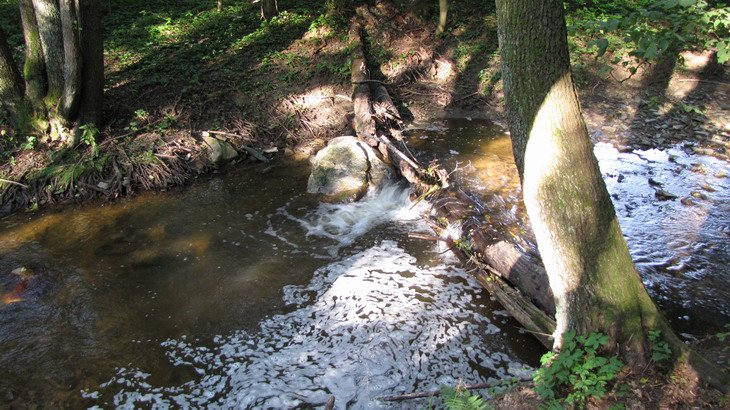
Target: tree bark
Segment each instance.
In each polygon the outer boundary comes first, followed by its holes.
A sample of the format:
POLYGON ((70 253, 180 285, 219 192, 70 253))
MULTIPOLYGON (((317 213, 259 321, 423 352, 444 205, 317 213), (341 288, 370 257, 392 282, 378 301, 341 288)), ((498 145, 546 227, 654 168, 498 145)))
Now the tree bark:
MULTIPOLYGON (((19 0, 26 47, 25 63, 23 73, 25 80, 24 100, 32 106, 32 129, 41 135, 50 132, 51 139, 59 139, 68 145, 75 145, 86 127, 100 128, 102 120, 103 84, 103 36, 101 22, 101 6, 99 0, 19 0)), ((25 129, 24 125, 18 120, 14 125, 19 129, 25 129)))
POLYGON ((261 18, 265 20, 269 20, 278 14, 278 5, 277 0, 261 0, 261 18))
POLYGON ((448 12, 448 0, 439 0, 439 23, 437 27, 436 34, 442 34, 446 28, 448 12))
MULTIPOLYGON (((37 117, 45 119, 46 115, 45 105, 42 98, 46 95, 47 87, 47 79, 43 54, 35 11, 31 0, 20 0, 19 3, 25 43, 25 60, 23 68, 23 75, 25 82, 25 94, 33 108, 37 117)), ((45 132, 45 126, 39 126, 39 131, 45 132)))
POLYGON ((46 106, 55 108, 60 101, 63 93, 64 83, 63 71, 64 61, 63 35, 61 27, 61 22, 60 9, 58 3, 53 0, 33 0, 33 5, 37 22, 38 31, 45 64, 45 68, 47 76, 48 86, 45 97, 45 102, 46 106))
POLYGON ((103 117, 102 113, 103 107, 104 70, 103 47, 102 11, 100 0, 80 0, 79 14, 82 28, 81 36, 82 81, 81 104, 81 111, 78 116, 77 125, 90 125, 98 129, 103 126, 103 117))
POLYGON ((10 114, 17 121, 25 114, 24 88, 22 78, 12 54, 12 50, 7 42, 6 35, 0 26, 0 103, 10 114))
POLYGON ((80 101, 81 77, 81 60, 79 32, 81 28, 79 23, 77 11, 77 0, 60 0, 60 16, 64 56, 63 61, 63 90, 61 98, 59 110, 61 117, 66 120, 74 118, 76 116, 80 101))
POLYGON ((647 293, 632 261, 598 165, 582 114, 571 74, 562 0, 497 0, 498 33, 502 58, 502 76, 514 154, 522 183, 524 200, 556 304, 555 348, 560 349, 563 333, 571 329, 581 334, 601 332, 610 336, 610 349, 617 352, 631 365, 640 366, 647 362, 649 353, 648 331, 661 330, 677 355, 687 353, 687 348, 676 336, 647 293))

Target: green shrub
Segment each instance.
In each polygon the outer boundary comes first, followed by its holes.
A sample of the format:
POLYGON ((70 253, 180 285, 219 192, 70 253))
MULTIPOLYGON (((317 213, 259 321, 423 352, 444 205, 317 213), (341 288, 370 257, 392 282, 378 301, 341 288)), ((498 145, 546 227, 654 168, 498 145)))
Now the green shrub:
POLYGON ((607 358, 599 355, 598 350, 608 342, 608 336, 598 333, 592 333, 588 335, 576 335, 574 331, 568 331, 563 336, 563 348, 559 353, 547 352, 541 359, 542 367, 535 372, 534 379, 536 392, 542 397, 548 400, 548 407, 555 407, 563 404, 583 407, 589 398, 601 398, 606 394, 608 384, 615 379, 623 364, 618 358, 614 357, 607 358))

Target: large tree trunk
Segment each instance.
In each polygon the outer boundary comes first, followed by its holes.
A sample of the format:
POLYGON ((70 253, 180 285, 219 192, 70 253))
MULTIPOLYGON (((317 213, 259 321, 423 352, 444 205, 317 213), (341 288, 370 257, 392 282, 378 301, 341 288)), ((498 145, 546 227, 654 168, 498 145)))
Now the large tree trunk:
POLYGON ((610 347, 631 364, 638 366, 647 362, 649 353, 648 332, 655 329, 661 330, 676 354, 685 356, 693 366, 703 368, 706 378, 716 385, 723 385, 725 378, 706 362, 691 353, 675 335, 648 295, 632 261, 596 160, 582 115, 570 68, 562 0, 497 0, 500 48, 502 55, 502 76, 515 158, 522 182, 524 201, 556 302, 555 348, 560 348, 562 334, 571 328, 579 333, 602 332, 610 336, 610 347))
MULTIPOLYGON (((43 99, 47 91, 47 78, 43 54, 35 11, 32 0, 20 0, 19 4, 25 43, 25 59, 23 69, 23 75, 26 85, 25 89, 26 95, 36 114, 36 118, 41 119, 41 122, 46 123, 46 111, 43 99)), ((46 126, 39 124, 36 128, 39 130, 45 131, 46 126)))
POLYGON ((24 87, 20 73, 12 55, 12 50, 7 42, 6 35, 0 26, 0 104, 14 117, 14 121, 19 121, 21 117, 27 114, 25 107, 24 94, 24 87))
POLYGON ((97 0, 81 0, 79 13, 81 24, 81 54, 82 68, 81 101, 80 112, 77 116, 77 125, 91 125, 97 128, 101 127, 103 123, 103 104, 104 69, 102 15, 101 2, 97 0))
POLYGON ((25 118, 18 117, 15 124, 18 129, 32 129, 41 134, 49 132, 52 139, 59 139, 70 145, 76 144, 85 127, 100 127, 103 92, 103 41, 101 25, 101 13, 99 0, 19 0, 26 47, 25 62, 23 73, 25 80, 24 100, 33 108, 34 114, 25 118))

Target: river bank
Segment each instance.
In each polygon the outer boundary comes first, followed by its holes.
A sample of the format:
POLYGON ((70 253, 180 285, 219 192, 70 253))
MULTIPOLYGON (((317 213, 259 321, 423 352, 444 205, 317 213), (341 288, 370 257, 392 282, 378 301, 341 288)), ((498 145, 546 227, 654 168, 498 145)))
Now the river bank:
MULTIPOLYGON (((107 105, 104 112, 109 121, 94 142, 67 149, 29 137, 14 135, 9 127, 0 125, 4 137, 0 165, 0 213, 31 211, 54 204, 114 199, 147 190, 165 190, 240 163, 264 161, 283 155, 305 160, 335 136, 353 134, 347 115, 352 111, 348 74, 349 48, 340 31, 321 6, 297 7, 282 2, 283 15, 263 24, 248 16, 256 11, 250 5, 233 3, 220 12, 197 5, 195 19, 183 18, 184 8, 141 2, 128 5, 110 5, 107 22, 107 105), (129 24, 157 30, 160 23, 154 18, 143 18, 133 10, 149 6, 178 19, 155 39, 161 43, 151 48, 139 45, 143 39, 122 29, 129 24), (244 38, 272 36, 264 42, 230 40, 234 28, 244 38), (195 72, 191 79, 185 72, 195 72)), ((495 20, 490 17, 482 19, 472 3, 455 6, 451 18, 460 22, 447 36, 434 36, 434 22, 382 2, 371 8, 367 46, 372 66, 379 67, 371 76, 388 84, 406 121, 428 123, 441 118, 481 118, 504 124, 495 20)), ((586 119, 595 141, 609 142, 624 151, 636 148, 665 147, 680 141, 696 152, 727 159, 730 139, 728 81, 724 67, 712 64, 710 53, 684 53, 677 59, 653 66, 647 64, 633 77, 617 68, 610 77, 600 78, 592 54, 580 50, 587 40, 572 36, 574 69, 586 119)))

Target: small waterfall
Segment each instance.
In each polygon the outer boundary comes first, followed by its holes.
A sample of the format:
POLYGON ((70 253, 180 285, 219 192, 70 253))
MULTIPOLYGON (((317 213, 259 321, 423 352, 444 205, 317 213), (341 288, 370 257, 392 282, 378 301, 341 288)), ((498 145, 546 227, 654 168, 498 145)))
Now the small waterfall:
MULTIPOLYGON (((372 190, 362 199, 356 202, 340 204, 323 203, 313 212, 302 218, 290 217, 301 225, 305 230, 307 236, 312 236, 326 238, 336 242, 328 248, 330 256, 336 256, 341 248, 353 244, 355 240, 377 227, 388 222, 417 224, 428 205, 424 202, 414 204, 409 198, 409 189, 401 183, 391 182, 377 190, 372 190)), ((426 229, 422 226, 417 229, 426 229)))

